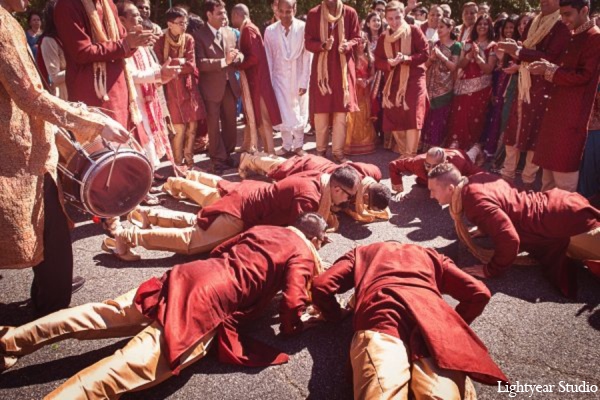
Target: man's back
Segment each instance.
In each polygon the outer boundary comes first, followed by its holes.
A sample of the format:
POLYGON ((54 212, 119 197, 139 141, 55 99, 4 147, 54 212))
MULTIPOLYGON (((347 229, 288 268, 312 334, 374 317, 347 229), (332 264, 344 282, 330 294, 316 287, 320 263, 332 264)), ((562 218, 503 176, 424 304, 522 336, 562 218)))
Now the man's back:
POLYGON ((308 154, 303 156, 294 156, 290 158, 281 165, 267 175, 271 179, 278 181, 290 176, 298 174, 307 171, 313 171, 331 174, 338 168, 343 165, 347 165, 357 170, 361 180, 367 175, 378 181, 382 179, 381 172, 377 166, 371 164, 356 162, 350 162, 340 165, 324 157, 308 154))

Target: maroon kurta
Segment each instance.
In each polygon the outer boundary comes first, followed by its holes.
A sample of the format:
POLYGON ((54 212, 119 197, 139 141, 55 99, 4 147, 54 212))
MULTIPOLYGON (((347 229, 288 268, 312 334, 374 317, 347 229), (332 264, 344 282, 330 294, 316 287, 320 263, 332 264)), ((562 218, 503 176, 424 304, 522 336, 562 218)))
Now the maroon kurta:
POLYGON ((483 311, 491 296, 485 284, 457 268, 451 260, 433 250, 416 245, 393 242, 385 242, 357 247, 338 259, 332 267, 314 280, 312 288, 313 302, 328 320, 340 319, 340 307, 334 295, 355 288, 356 303, 353 323, 355 331, 372 330, 384 333, 401 339, 408 347, 411 360, 431 356, 440 368, 463 371, 479 382, 494 385, 499 381, 507 381, 506 377, 490 357, 485 346, 468 325, 483 311), (442 299, 442 294, 447 294, 460 301, 454 310, 442 299))
POLYGON ((550 279, 566 297, 573 297, 576 293, 575 268, 569 268, 569 260, 565 254, 570 241, 570 237, 587 232, 600 226, 600 211, 591 206, 585 198, 578 194, 556 189, 544 192, 520 192, 498 176, 486 173, 481 173, 469 177, 469 183, 463 188, 462 195, 463 210, 467 218, 492 239, 495 251, 492 259, 488 264, 486 270, 490 276, 498 276, 505 272, 512 264, 520 251, 526 251, 545 267, 550 279))
POLYGON ((327 57, 327 66, 332 94, 321 95, 318 85, 318 74, 317 69, 319 53, 323 51, 320 35, 321 11, 321 4, 308 11, 305 29, 305 48, 314 54, 311 71, 309 94, 310 114, 320 113, 353 112, 359 111, 355 88, 356 82, 354 53, 353 49, 360 39, 360 25, 358 16, 355 10, 347 5, 343 5, 343 17, 345 37, 349 47, 346 53, 347 62, 349 97, 349 105, 344 107, 344 92, 342 88, 342 77, 340 55, 338 49, 340 45, 337 27, 332 31, 331 26, 329 31, 334 40, 333 46, 327 57))
MULTIPOLYGON (((508 124, 504 132, 505 144, 516 147, 522 151, 534 150, 537 140, 543 117, 546 111, 546 106, 552 85, 541 76, 531 75, 530 103, 518 101, 518 95, 512 106, 508 124), (519 107, 521 107, 521 121, 519 125, 519 107)), ((533 49, 522 48, 519 54, 519 61, 532 62, 544 59, 555 64, 560 54, 566 49, 571 35, 567 27, 559 20, 544 39, 533 49)), ((526 40, 531 21, 525 31, 522 40, 526 40)))
MULTIPOLYGON (((411 25, 411 53, 407 61, 410 67, 409 75, 406 92, 406 102, 409 110, 404 110, 403 106, 390 108, 383 108, 383 124, 382 128, 384 132, 401 131, 415 129, 422 129, 428 104, 425 74, 426 69, 424 64, 428 58, 429 45, 425 36, 419 27, 411 25)), ((392 82, 389 99, 393 102, 398 91, 400 76, 400 64, 392 69, 388 62, 388 58, 385 52, 384 45, 385 35, 380 35, 374 54, 375 60, 375 66, 378 70, 385 71, 382 80, 382 86, 386 82, 389 74, 395 71, 392 82)), ((400 51, 401 39, 392 44, 394 57, 400 51)))
POLYGON ((203 229, 207 229, 219 215, 225 213, 243 220, 245 229, 258 225, 267 225, 284 226, 293 225, 300 215, 307 212, 314 212, 318 210, 322 190, 320 180, 321 173, 307 172, 302 174, 290 177, 273 184, 249 180, 245 180, 238 184, 226 182, 219 185, 224 196, 213 204, 200 210, 198 214, 198 225, 203 229))
POLYGON ((588 124, 595 99, 600 71, 599 65, 600 59, 600 30, 592 20, 574 34, 566 51, 562 53, 557 62, 558 68, 552 78, 553 87, 551 93, 543 119, 533 162, 541 167, 552 171, 563 172, 574 172, 579 170, 588 132, 588 124))
MULTIPOLYGON (((193 36, 186 34, 183 56, 185 59, 185 63, 182 67, 180 74, 165 85, 165 93, 169 112, 173 124, 185 124, 191 122, 198 121, 205 118, 206 114, 202 98, 201 97, 196 77, 195 44, 193 36)), ((155 44, 154 50, 161 65, 165 62, 164 51, 165 42, 167 33, 164 33, 155 44)), ((169 50, 169 55, 172 60, 172 65, 178 65, 179 49, 171 47, 169 50)))
POLYGON ((250 90, 256 123, 258 128, 262 124, 260 101, 262 97, 268 112, 273 127, 282 123, 280 112, 271 81, 269 67, 264 46, 263 39, 258 28, 253 23, 247 22, 240 35, 239 44, 240 51, 244 54, 244 61, 236 67, 245 72, 250 90))
MULTIPOLYGON (((90 22, 81 0, 59 0, 56 5, 54 13, 54 18, 59 38, 63 44, 66 62, 66 84, 70 101, 85 103, 89 106, 100 107, 108 114, 124 126, 128 126, 129 116, 128 105, 129 97, 124 72, 124 58, 132 56, 136 49, 129 49, 123 38, 115 42, 92 43, 90 22), (104 101, 97 96, 94 87, 93 62, 106 62, 106 83, 109 100, 104 101)), ((122 38, 126 36, 126 32, 120 22, 115 5, 111 0, 109 4, 115 18, 122 38)), ((100 5, 96 2, 96 8, 101 21, 104 15, 100 5)))
MULTIPOLYGON (((389 163, 389 172, 392 185, 403 184, 403 175, 416 175, 418 184, 426 185, 428 179, 425 167, 426 153, 424 153, 414 157, 395 160, 389 163)), ((483 170, 475 165, 463 150, 455 149, 444 149, 445 155, 445 161, 451 163, 460 171, 463 176, 470 176, 483 170)))
POLYGON ((343 165, 347 165, 355 169, 359 174, 362 181, 367 175, 379 182, 383 178, 379 168, 372 164, 357 162, 349 162, 339 165, 323 157, 308 154, 303 156, 294 156, 290 158, 267 175, 271 179, 278 181, 282 180, 287 177, 308 171, 315 171, 323 173, 331 174, 338 168, 343 165))
POLYGON ((179 366, 181 356, 206 334, 217 328, 218 351, 219 361, 248 366, 264 366, 286 362, 288 357, 263 344, 248 340, 241 341, 237 331, 238 325, 243 319, 249 319, 265 310, 277 292, 283 291, 279 312, 281 322, 280 329, 285 334, 299 333, 302 329, 300 318, 308 299, 307 284, 312 278, 315 265, 311 251, 298 235, 285 228, 262 226, 252 229, 225 242, 211 252, 209 259, 178 265, 163 275, 161 279, 153 278, 142 284, 138 289, 135 300, 136 307, 147 317, 157 320, 164 328, 168 359, 173 370, 179 366))

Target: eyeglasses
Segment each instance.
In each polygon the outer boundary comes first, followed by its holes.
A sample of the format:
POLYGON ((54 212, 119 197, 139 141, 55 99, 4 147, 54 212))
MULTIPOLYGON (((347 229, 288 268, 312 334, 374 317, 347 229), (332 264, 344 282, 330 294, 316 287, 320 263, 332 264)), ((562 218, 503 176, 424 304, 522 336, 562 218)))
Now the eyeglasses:
POLYGON ((341 186, 338 186, 340 189, 341 190, 346 194, 347 194, 350 199, 354 197, 356 195, 354 194, 353 194, 348 191, 341 186))
POLYGON ((186 27, 188 24, 188 22, 186 21, 182 22, 170 22, 170 23, 181 26, 182 27, 186 27))

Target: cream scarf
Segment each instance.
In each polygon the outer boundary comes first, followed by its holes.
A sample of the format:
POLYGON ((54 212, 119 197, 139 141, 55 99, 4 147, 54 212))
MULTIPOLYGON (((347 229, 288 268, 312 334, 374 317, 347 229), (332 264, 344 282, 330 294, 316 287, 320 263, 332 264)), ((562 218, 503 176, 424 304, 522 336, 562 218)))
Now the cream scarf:
MULTIPOLYGON (((406 92, 410 69, 410 65, 401 64, 400 68, 399 87, 394 101, 390 101, 391 89, 394 75, 397 68, 392 67, 384 85, 382 102, 384 108, 390 108, 402 106, 404 110, 408 110, 408 106, 406 100, 406 92)), ((395 58, 393 45, 396 41, 401 40, 400 51, 403 55, 411 56, 411 45, 412 45, 410 25, 403 20, 400 27, 396 32, 392 33, 388 30, 384 33, 384 49, 387 58, 395 58)))
MULTIPOLYGON (((250 149, 256 149, 258 144, 258 137, 256 119, 251 94, 249 84, 244 70, 240 69, 239 71, 240 75, 240 83, 242 95, 242 99, 243 107, 246 118, 246 123, 250 130, 250 149)), ((249 21, 247 18, 239 28, 240 34, 240 39, 243 34, 244 29, 249 21)))
POLYGON ((320 176, 321 190, 321 198, 319 204, 319 208, 317 213, 323 217, 327 223, 328 227, 327 232, 336 232, 339 226, 339 222, 336 215, 332 211, 332 205, 330 179, 330 175, 325 173, 320 176))
MULTIPOLYGON (((311 241, 310 242, 302 232, 296 228, 292 226, 288 226, 287 229, 291 231, 297 235, 307 246, 311 252, 315 266, 312 277, 313 279, 321 274, 325 271, 324 269, 322 260, 317 250, 311 241)), ((309 301, 313 302, 312 301, 311 293, 312 279, 307 282, 306 288, 309 301)))
MULTIPOLYGON (((543 40, 554 26, 561 18, 559 9, 553 13, 546 16, 538 15, 534 18, 527 35, 527 39, 523 43, 523 47, 527 49, 532 49, 543 40)), ((518 87, 519 99, 527 103, 531 102, 530 98, 531 76, 528 68, 529 62, 521 62, 519 69, 518 87)))
MULTIPOLYGON (((100 20, 95 4, 93 0, 81 0, 88 17, 90 21, 92 38, 92 43, 101 43, 109 41, 118 41, 120 37, 117 22, 107 0, 97 0, 102 7, 103 21, 100 20), (105 23, 108 36, 104 33, 103 22, 105 23)), ((128 90, 129 100, 129 109, 133 124, 139 124, 142 119, 137 104, 137 95, 131 74, 124 59, 123 62, 124 72, 128 90)), ((95 92, 99 99, 105 101, 109 100, 106 83, 107 75, 105 62, 94 62, 93 67, 95 92)))
MULTIPOLYGON (((345 31, 343 13, 343 4, 341 0, 338 0, 335 15, 331 15, 324 1, 321 5, 320 36, 321 43, 325 43, 329 37, 329 24, 336 24, 337 28, 339 43, 341 44, 345 39, 345 31)), ((332 94, 331 88, 329 84, 328 65, 327 59, 329 51, 320 51, 318 58, 317 76, 318 84, 321 95, 332 94)), ((340 53, 340 59, 342 78, 342 86, 344 94, 343 98, 344 106, 348 106, 349 102, 349 95, 348 74, 347 59, 345 54, 340 53)), ((337 51, 337 49, 332 48, 331 51, 337 51)))
POLYGON ((356 220, 363 223, 369 223, 378 219, 385 220, 389 220, 391 217, 391 212, 388 206, 385 210, 379 211, 372 210, 365 206, 364 201, 365 193, 371 185, 377 183, 377 181, 371 177, 367 176, 361 182, 358 189, 355 202, 355 212, 349 210, 348 214, 350 215, 356 220))
POLYGON ((183 58, 185 49, 186 39, 186 33, 181 34, 177 40, 175 41, 168 30, 165 34, 165 40, 163 50, 163 58, 166 62, 170 55, 170 48, 177 49, 178 54, 177 55, 178 58, 183 58))
MULTIPOLYGON (((462 190, 469 182, 467 177, 463 177, 459 184, 455 187, 449 209, 450 210, 450 214, 455 224, 455 228, 460 241, 464 243, 471 253, 481 262, 487 265, 493 257, 495 251, 491 249, 486 249, 478 246, 474 243, 469 233, 468 229, 463 220, 462 190)), ((519 265, 523 266, 530 265, 538 265, 537 261, 529 257, 523 256, 518 256, 513 263, 515 265, 519 265)))

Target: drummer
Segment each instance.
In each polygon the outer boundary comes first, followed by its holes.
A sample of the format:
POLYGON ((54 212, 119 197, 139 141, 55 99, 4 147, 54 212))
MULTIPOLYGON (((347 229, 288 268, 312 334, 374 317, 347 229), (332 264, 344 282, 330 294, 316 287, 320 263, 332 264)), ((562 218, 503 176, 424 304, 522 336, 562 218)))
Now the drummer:
POLYGON ((34 277, 31 290, 32 302, 36 314, 41 316, 69 306, 72 290, 83 286, 83 278, 73 281, 73 257, 68 223, 59 199, 59 191, 56 184, 57 154, 52 124, 71 130, 79 141, 87 141, 100 134, 107 140, 123 143, 127 141, 128 133, 120 124, 109 118, 89 112, 51 95, 43 89, 41 80, 30 55, 24 31, 11 13, 25 11, 26 2, 19 0, 0 0, 0 86, 0 120, 5 122, 0 125, 0 246, 0 269, 33 268, 34 277))

